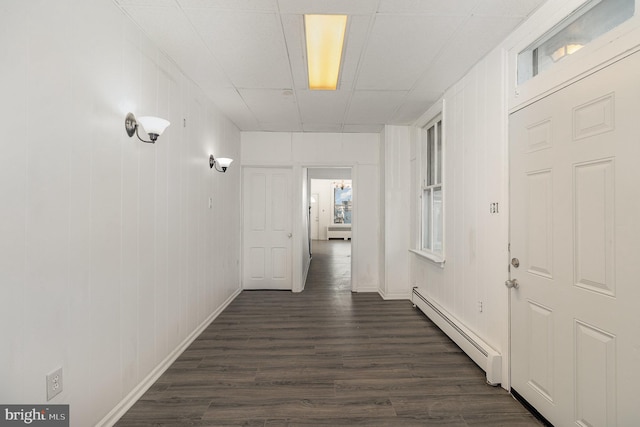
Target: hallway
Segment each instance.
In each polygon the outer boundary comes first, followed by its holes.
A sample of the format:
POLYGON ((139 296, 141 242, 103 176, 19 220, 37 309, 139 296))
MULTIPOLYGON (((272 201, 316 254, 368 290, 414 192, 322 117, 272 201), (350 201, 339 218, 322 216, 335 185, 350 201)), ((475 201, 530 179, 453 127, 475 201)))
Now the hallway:
POLYGON ((414 309, 409 301, 383 301, 377 293, 354 294, 350 292, 350 241, 314 241, 312 260, 305 291, 297 294, 286 291, 245 291, 211 324, 119 422, 118 426, 182 425, 207 426, 414 426, 435 425, 458 426, 536 426, 540 424, 502 388, 486 386, 484 373, 454 344, 420 312, 414 309))

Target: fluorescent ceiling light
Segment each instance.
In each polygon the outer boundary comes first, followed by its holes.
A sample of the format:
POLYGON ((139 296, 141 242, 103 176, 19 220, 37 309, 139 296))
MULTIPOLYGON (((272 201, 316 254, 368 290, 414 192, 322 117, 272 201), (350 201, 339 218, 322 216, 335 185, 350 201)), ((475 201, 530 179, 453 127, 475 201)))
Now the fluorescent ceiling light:
POLYGON ((326 90, 336 90, 340 68, 347 19, 347 15, 305 15, 305 26, 309 83, 309 89, 326 90))

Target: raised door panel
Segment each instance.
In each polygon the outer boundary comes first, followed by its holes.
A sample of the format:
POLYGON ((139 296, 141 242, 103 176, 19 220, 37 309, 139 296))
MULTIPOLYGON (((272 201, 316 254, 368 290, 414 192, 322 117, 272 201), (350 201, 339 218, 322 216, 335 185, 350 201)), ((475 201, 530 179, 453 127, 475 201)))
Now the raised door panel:
POLYGON ((290 169, 266 168, 246 168, 243 173, 243 284, 243 289, 292 289, 291 233, 292 228, 291 219, 291 196, 292 186, 290 169))
POLYGON ((636 53, 526 107, 510 116, 510 219, 511 257, 520 258, 521 268, 511 268, 511 278, 518 281, 519 288, 511 290, 511 386, 554 425, 602 426, 637 425, 640 420, 640 407, 637 403, 640 387, 639 357, 640 339, 637 328, 640 323, 640 287, 636 283, 640 273, 640 227, 636 225, 640 212, 637 184, 640 180, 638 137, 640 133, 640 82, 630 70, 640 69, 640 53, 636 53))

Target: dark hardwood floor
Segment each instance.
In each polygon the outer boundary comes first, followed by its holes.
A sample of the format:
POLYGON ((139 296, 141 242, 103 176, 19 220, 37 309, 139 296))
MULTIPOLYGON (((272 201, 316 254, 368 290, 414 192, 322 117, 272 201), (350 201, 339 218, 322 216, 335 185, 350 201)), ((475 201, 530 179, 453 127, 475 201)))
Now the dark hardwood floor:
POLYGON ((283 291, 245 291, 221 314, 122 418, 117 426, 483 426, 540 426, 536 419, 503 389, 486 385, 484 373, 430 321, 408 301, 383 301, 378 294, 351 294, 350 289, 350 241, 314 241, 313 257, 305 291, 299 294, 283 291))

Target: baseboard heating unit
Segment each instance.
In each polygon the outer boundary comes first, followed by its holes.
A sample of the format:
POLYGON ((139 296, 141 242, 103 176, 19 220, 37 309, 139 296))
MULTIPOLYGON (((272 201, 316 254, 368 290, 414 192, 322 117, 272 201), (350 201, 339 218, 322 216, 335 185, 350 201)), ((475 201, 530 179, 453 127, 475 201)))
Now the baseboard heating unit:
POLYGON ((351 224, 334 224, 327 227, 327 240, 334 239, 334 238, 348 240, 346 239, 351 239, 351 224))
POLYGON ((420 288, 414 286, 411 298, 414 305, 422 311, 466 353, 474 362, 486 372, 487 383, 496 386, 502 382, 502 358, 500 354, 483 340, 470 330, 438 304, 427 297, 425 292, 421 292, 420 288))

